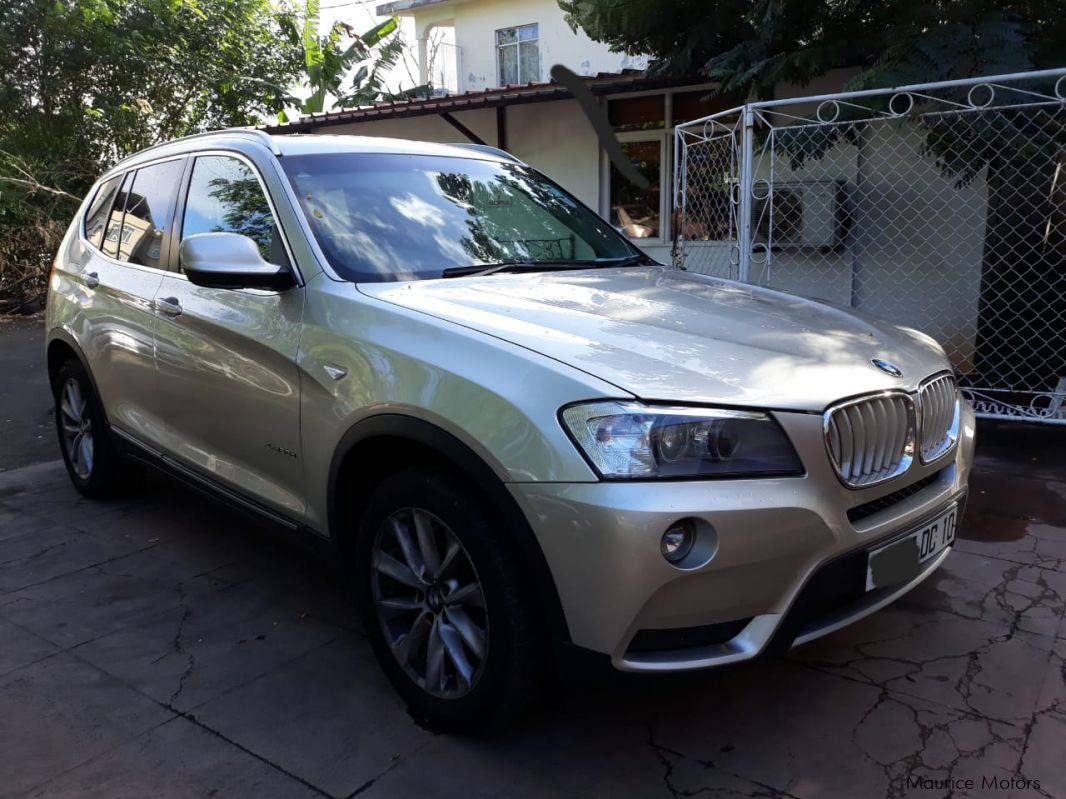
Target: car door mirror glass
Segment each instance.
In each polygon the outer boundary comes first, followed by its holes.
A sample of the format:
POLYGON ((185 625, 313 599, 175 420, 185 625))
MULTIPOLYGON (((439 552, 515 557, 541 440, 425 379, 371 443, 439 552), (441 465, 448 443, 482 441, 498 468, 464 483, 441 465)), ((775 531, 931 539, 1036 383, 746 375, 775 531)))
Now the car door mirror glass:
POLYGON ((255 241, 249 237, 241 234, 226 232, 207 232, 188 236, 180 244, 179 253, 182 270, 193 284, 213 288, 253 288, 275 290, 283 290, 295 284, 290 268, 268 263, 263 258, 255 241))

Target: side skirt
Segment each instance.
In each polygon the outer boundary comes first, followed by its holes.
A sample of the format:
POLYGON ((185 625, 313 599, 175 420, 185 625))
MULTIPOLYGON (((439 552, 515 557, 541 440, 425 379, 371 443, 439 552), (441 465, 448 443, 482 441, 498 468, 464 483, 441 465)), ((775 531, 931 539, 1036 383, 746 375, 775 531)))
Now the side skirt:
POLYGON ((261 523, 265 522, 268 529, 282 538, 319 557, 325 558, 331 566, 339 568, 341 564, 336 548, 331 540, 308 527, 262 505, 180 463, 169 455, 146 444, 136 437, 111 425, 110 430, 122 455, 150 467, 196 491, 207 498, 225 505, 261 523))

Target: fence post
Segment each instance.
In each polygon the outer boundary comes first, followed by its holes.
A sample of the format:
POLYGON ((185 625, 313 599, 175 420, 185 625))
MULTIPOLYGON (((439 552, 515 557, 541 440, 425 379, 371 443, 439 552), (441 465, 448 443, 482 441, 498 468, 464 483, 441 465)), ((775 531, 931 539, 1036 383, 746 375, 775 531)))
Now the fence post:
POLYGON ((674 131, 673 154, 673 179, 671 203, 670 232, 672 241, 671 254, 671 262, 674 267, 684 268, 683 251, 681 244, 685 212, 686 184, 685 175, 687 171, 688 159, 680 157, 684 146, 682 127, 676 127, 674 131))
POLYGON ((752 237, 751 232, 752 218, 753 156, 754 110, 750 104, 745 104, 743 108, 741 138, 741 161, 738 188, 740 195, 740 218, 738 228, 739 267, 738 279, 742 282, 748 282, 749 278, 752 237))

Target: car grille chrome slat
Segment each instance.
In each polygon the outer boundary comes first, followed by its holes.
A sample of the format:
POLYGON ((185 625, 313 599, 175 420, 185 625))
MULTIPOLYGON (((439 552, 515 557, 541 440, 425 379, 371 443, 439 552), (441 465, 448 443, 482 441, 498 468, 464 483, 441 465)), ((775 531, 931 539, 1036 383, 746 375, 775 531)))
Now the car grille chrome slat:
POLYGON ((952 449, 958 438, 960 418, 960 397, 955 378, 949 374, 943 374, 935 377, 924 383, 919 389, 919 399, 921 438, 920 455, 923 463, 929 463, 938 459, 952 449))
POLYGON ((961 414, 961 399, 955 379, 951 374, 943 373, 929 378, 920 385, 916 395, 893 391, 852 400, 830 408, 823 416, 827 448, 833 465, 842 481, 851 488, 865 488, 907 472, 917 452, 922 464, 929 464, 943 457, 953 449, 958 439, 961 414))
POLYGON ((916 414, 913 401, 908 394, 894 392, 848 402, 831 409, 825 414, 825 430, 827 445, 833 464, 842 480, 851 487, 866 487, 892 478, 906 471, 912 462, 915 445, 916 414))

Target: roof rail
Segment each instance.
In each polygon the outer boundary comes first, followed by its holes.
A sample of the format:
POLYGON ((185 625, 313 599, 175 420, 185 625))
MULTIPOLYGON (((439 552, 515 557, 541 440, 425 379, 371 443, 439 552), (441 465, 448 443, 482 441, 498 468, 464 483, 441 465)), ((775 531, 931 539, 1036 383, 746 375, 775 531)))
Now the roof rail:
POLYGON ((132 158, 162 147, 179 142, 211 136, 222 135, 244 135, 255 139, 269 148, 276 157, 281 155, 280 149, 271 135, 262 130, 251 128, 234 127, 224 129, 208 131, 192 134, 165 142, 159 143, 135 152, 122 159, 117 163, 122 163, 132 158))
POLYGON ((489 145, 465 142, 459 143, 452 143, 447 146, 457 147, 474 151, 491 154, 512 162, 522 164, 522 161, 510 153, 500 148, 489 145))

